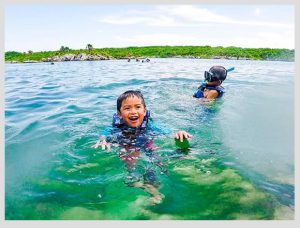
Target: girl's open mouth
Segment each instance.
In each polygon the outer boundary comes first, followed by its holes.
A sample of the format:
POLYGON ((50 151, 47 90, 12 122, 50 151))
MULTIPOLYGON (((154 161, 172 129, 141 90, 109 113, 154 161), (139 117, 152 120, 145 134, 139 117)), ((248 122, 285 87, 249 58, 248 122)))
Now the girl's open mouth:
POLYGON ((133 123, 137 122, 139 118, 137 117, 139 116, 133 116, 129 117, 129 120, 133 123))
POLYGON ((133 121, 138 120, 138 116, 133 116, 129 117, 129 119, 133 121))

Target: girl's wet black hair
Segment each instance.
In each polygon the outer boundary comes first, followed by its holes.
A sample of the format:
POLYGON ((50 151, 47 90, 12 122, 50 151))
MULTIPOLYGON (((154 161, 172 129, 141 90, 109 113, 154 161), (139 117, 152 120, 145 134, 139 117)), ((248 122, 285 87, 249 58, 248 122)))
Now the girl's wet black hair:
POLYGON ((213 76, 214 79, 224 81, 226 78, 227 74, 227 70, 222 66, 214 66, 210 68, 209 71, 210 72, 214 75, 213 76))
POLYGON ((145 107, 146 107, 145 102, 143 96, 141 92, 137 90, 129 90, 125 92, 118 97, 117 102, 117 110, 120 111, 122 104, 123 101, 129 97, 133 97, 135 96, 141 99, 142 103, 144 106, 145 107))

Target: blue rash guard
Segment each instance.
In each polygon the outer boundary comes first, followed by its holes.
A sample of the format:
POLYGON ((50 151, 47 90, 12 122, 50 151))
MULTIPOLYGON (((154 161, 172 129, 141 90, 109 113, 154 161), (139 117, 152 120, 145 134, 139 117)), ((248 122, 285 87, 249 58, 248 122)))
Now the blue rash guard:
POLYGON ((212 90, 216 90, 218 93, 217 99, 218 98, 222 97, 225 92, 223 87, 221 86, 215 86, 207 85, 207 83, 203 82, 196 92, 194 93, 193 97, 198 98, 204 98, 204 97, 203 93, 204 89, 212 90))

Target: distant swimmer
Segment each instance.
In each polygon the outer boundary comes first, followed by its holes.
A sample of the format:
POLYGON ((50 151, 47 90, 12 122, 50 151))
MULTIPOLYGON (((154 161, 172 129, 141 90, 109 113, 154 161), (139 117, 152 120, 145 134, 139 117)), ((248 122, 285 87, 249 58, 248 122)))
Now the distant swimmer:
POLYGON ((213 100, 216 98, 222 97, 225 92, 223 87, 221 85, 226 78, 228 72, 234 70, 234 68, 227 69, 222 66, 214 66, 209 69, 209 71, 204 71, 204 79, 205 79, 198 88, 198 90, 194 93, 193 97, 198 98, 202 98, 208 100, 213 100))

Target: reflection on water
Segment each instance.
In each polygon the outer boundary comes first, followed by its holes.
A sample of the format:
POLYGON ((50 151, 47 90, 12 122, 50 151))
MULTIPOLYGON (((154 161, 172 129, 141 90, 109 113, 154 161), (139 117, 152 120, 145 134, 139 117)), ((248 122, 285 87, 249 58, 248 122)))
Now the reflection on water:
POLYGON ((6 219, 206 219, 292 219, 294 212, 294 137, 293 90, 294 72, 293 63, 279 62, 241 61, 185 59, 153 59, 149 63, 118 61, 73 62, 59 63, 52 65, 47 63, 27 64, 7 64, 5 72, 5 185, 5 207, 6 219), (156 127, 167 130, 153 137, 153 144, 160 147, 151 154, 159 158, 156 164, 144 150, 124 150, 119 146, 112 147, 110 152, 91 148, 97 139, 99 132, 110 126, 118 95, 129 89, 138 89, 142 91, 156 127), (234 66, 236 70, 230 73, 224 84, 227 93, 222 99, 212 104, 203 105, 191 97, 202 79, 202 72, 213 65, 234 66), (190 143, 191 147, 187 154, 177 149, 171 134, 180 129, 186 130, 194 136, 190 143), (152 188, 130 186, 134 178, 152 181, 161 195, 161 202, 149 204, 152 188), (131 161, 137 161, 133 167, 125 162, 132 157, 131 161))

